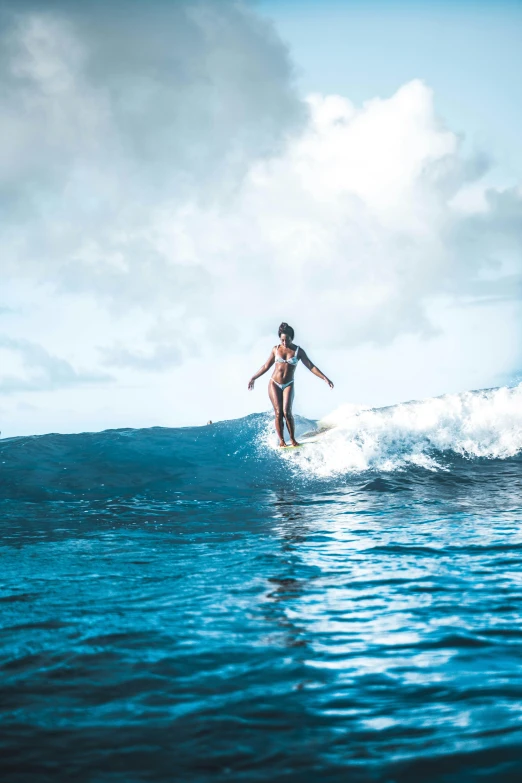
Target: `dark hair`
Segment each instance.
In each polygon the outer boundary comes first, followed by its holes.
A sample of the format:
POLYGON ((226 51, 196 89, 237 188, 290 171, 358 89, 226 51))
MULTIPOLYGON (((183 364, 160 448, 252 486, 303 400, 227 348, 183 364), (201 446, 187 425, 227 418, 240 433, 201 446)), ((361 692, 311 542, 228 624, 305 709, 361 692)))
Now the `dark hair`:
POLYGON ((282 322, 279 327, 278 334, 279 338, 284 333, 289 335, 291 340, 295 339, 294 338, 294 330, 290 325, 285 322, 282 322))

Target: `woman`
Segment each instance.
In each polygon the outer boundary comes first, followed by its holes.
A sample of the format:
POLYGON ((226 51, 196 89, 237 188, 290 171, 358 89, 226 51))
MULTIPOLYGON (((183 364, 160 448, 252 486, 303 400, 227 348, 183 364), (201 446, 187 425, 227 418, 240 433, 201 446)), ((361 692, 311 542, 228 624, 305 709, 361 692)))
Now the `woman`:
POLYGON ((268 392, 275 411, 275 425, 280 447, 287 447, 283 434, 283 416, 286 422, 292 446, 299 446, 295 438, 294 419, 292 413, 292 406, 294 395, 294 376, 296 367, 299 360, 314 374, 325 381, 332 389, 335 385, 312 363, 303 349, 293 343, 294 335, 294 329, 283 321, 279 328, 280 345, 273 348, 267 361, 251 379, 248 384, 248 389, 252 391, 256 379, 268 371, 271 366, 275 364, 274 372, 270 379, 268 392))

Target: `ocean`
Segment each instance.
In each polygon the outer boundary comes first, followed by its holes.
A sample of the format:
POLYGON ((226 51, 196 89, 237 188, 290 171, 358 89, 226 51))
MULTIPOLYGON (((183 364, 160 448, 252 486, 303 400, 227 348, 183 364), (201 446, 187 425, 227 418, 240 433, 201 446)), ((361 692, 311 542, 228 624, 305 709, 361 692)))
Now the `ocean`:
POLYGON ((0 767, 7 783, 130 783, 141 781, 293 781, 416 782, 520 781, 522 772, 522 386, 457 394, 373 410, 347 405, 317 423, 297 416, 297 434, 328 427, 314 442, 292 452, 276 450, 272 416, 266 413, 194 428, 122 429, 72 435, 53 434, 0 440, 1 565, 0 584, 0 767))

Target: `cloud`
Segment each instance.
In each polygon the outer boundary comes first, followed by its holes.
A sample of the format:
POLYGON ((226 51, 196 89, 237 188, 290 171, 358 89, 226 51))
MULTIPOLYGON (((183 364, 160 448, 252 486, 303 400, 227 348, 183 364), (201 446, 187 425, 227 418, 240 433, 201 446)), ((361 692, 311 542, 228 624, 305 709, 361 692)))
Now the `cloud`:
POLYGON ((4 272, 15 274, 23 268, 74 290, 91 289, 116 301, 123 284, 127 301, 140 300, 146 292, 155 293, 161 279, 169 289, 192 290, 206 284, 203 270, 182 268, 158 252, 149 238, 151 215, 164 200, 215 200, 236 186, 255 158, 276 154, 305 119, 304 107, 292 88, 292 70, 286 50, 271 28, 245 6, 231 2, 154 2, 144 5, 133 0, 111 4, 60 2, 34 3, 23 0, 2 2, 1 90, 0 195, 6 216, 2 233, 4 272))
POLYGON ((106 373, 79 371, 73 368, 70 363, 63 359, 48 353, 41 345, 25 340, 16 340, 0 334, 0 350, 3 370, 0 374, 0 394, 11 394, 16 392, 53 390, 67 388, 74 386, 97 383, 105 383, 114 379, 106 373), (13 375, 10 366, 16 368, 13 375))
POLYGON ((522 235, 520 190, 488 191, 481 181, 491 165, 487 155, 464 156, 461 139, 438 118, 431 89, 416 79, 389 97, 373 99, 358 108, 339 95, 312 95, 303 101, 294 90, 292 62, 272 27, 247 6, 230 2, 81 3, 50 1, 45 4, 3 1, 0 107, 0 196, 6 217, 0 233, 2 275, 53 285, 64 296, 93 297, 118 320, 133 313, 146 324, 139 345, 108 333, 99 348, 103 366, 158 371, 203 352, 228 353, 231 344, 251 347, 256 337, 274 333, 280 320, 292 321, 305 340, 353 347, 368 342, 382 346, 405 334, 431 336, 437 331, 429 315, 429 303, 442 299, 468 304, 488 296, 519 298, 522 235), (479 210, 464 195, 472 189, 481 194, 479 210))
POLYGON ((205 208, 197 205, 167 212, 156 228, 174 258, 203 267, 213 281, 206 297, 210 339, 225 342, 235 330, 249 334, 272 332, 281 319, 305 324, 308 336, 347 347, 367 342, 384 345, 404 333, 432 335, 435 331, 428 314, 428 302, 439 299, 467 302, 495 294, 520 298, 520 261, 522 246, 521 199, 518 191, 485 192, 487 208, 478 212, 463 211, 452 202, 460 190, 480 181, 488 165, 484 155, 464 159, 459 138, 442 124, 435 113, 432 90, 416 79, 387 99, 375 99, 358 109, 341 96, 310 96, 310 121, 305 131, 278 157, 255 163, 233 203, 205 208))
POLYGON ((134 368, 140 370, 155 371, 159 371, 182 363, 182 353, 176 346, 168 343, 157 343, 152 350, 147 353, 131 350, 123 345, 116 345, 109 348, 103 348, 101 352, 103 359, 103 363, 113 368, 134 368))

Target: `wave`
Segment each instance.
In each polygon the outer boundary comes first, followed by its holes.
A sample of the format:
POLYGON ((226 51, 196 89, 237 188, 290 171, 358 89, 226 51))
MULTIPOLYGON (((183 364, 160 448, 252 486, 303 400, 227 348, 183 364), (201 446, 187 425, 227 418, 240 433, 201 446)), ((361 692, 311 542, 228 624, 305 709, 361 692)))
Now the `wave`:
POLYGON ((522 383, 515 387, 506 387, 453 394, 376 409, 350 405, 342 406, 318 423, 318 429, 326 430, 316 438, 316 442, 295 454, 300 469, 321 476, 370 470, 393 471, 413 465, 429 469, 445 469, 444 457, 503 459, 515 456, 522 451, 522 383))
POLYGON ((453 458, 506 459, 522 452, 522 388, 521 384, 516 387, 467 392, 375 409, 346 404, 318 422, 297 417, 297 433, 300 438, 307 431, 325 430, 303 449, 287 451, 276 449, 272 415, 266 413, 201 427, 132 429, 123 429, 73 435, 52 434, 0 440, 0 497, 27 500, 121 496, 153 496, 169 503, 196 496, 200 501, 217 497, 238 497, 254 488, 266 489, 288 477, 319 478, 373 471, 401 471, 413 466, 430 470, 447 470, 453 458), (281 471, 281 459, 286 459, 289 471, 281 471))

